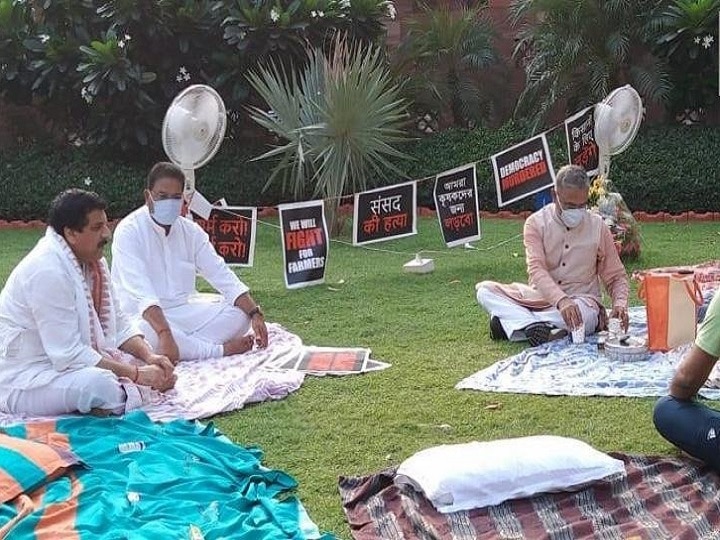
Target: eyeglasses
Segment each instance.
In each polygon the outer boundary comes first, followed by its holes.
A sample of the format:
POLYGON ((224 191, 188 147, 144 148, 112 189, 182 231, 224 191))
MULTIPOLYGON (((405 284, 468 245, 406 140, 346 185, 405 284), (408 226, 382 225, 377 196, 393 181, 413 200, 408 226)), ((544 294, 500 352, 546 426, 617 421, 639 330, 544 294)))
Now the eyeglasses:
POLYGON ((167 200, 178 200, 182 199, 183 195, 182 193, 177 193, 173 194, 163 193, 155 194, 157 193, 150 192, 151 196, 154 201, 167 200))
POLYGON ((588 207, 588 203, 587 202, 580 204, 566 203, 559 200, 561 208, 566 210, 585 209, 589 208, 588 207))

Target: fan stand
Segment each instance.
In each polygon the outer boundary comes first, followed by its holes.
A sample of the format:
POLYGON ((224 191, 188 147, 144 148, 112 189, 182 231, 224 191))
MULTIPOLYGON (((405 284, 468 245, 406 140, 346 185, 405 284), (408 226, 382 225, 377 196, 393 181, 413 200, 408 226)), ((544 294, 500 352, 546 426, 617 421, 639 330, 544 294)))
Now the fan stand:
POLYGON ((604 150, 599 148, 598 167, 598 172, 597 176, 601 176, 606 182, 609 178, 609 173, 610 167, 611 157, 608 152, 604 150))
POLYGON ((185 181, 183 193, 185 200, 189 203, 191 200, 192 196, 195 192, 195 173, 194 169, 189 169, 181 167, 185 177, 185 181))

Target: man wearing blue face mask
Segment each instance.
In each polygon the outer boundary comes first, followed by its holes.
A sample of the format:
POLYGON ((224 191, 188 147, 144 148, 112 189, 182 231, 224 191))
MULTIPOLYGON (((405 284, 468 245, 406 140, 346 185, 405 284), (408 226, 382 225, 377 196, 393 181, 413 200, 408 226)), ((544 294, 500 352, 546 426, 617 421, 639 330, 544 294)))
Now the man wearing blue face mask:
POLYGON ((154 165, 148 175, 145 193, 145 205, 125 217, 117 226, 113 236, 112 251, 112 279, 124 312, 137 316, 145 336, 155 350, 167 356, 175 363, 180 360, 213 358, 242 353, 251 349, 254 341, 260 347, 267 347, 268 336, 263 313, 250 294, 249 289, 227 266, 211 244, 208 236, 196 223, 182 216, 185 177, 182 171, 172 163, 161 162, 154 165), (224 301, 215 303, 191 303, 190 299, 196 293, 195 282, 198 273, 223 295, 224 301))
POLYGON ((507 284, 485 281, 476 284, 476 297, 479 304, 490 313, 490 331, 492 339, 528 340, 531 346, 536 346, 582 327, 586 335, 606 327, 607 315, 602 303, 601 284, 605 287, 612 300, 611 317, 619 318, 626 331, 628 324, 627 308, 629 285, 628 277, 615 247, 612 235, 600 216, 587 211, 590 180, 584 168, 569 164, 558 171, 553 196, 553 202, 530 216, 526 221, 523 232, 529 285, 518 283, 507 284))

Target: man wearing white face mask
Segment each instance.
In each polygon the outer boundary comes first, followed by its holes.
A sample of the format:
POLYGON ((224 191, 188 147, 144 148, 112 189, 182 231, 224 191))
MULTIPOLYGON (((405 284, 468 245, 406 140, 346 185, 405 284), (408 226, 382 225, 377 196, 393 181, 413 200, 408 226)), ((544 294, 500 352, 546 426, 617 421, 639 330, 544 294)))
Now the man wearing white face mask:
POLYGON ((148 175, 145 193, 145 205, 128 215, 118 224, 113 235, 111 276, 123 310, 138 317, 145 336, 155 350, 167 356, 175 363, 180 360, 211 358, 243 353, 251 349, 255 341, 259 347, 266 347, 268 338, 263 313, 250 294, 249 289, 228 267, 212 246, 206 233, 194 222, 181 216, 183 204, 184 173, 172 163, 161 162, 154 165, 148 175), (195 292, 196 274, 203 276, 223 297, 224 301, 217 303, 189 303, 190 298, 195 292))
POLYGON ((583 168, 570 164, 558 170, 553 196, 553 202, 530 216, 526 221, 523 232, 529 285, 517 283, 507 284, 485 281, 476 284, 476 296, 478 303, 490 313, 490 331, 492 339, 528 340, 533 347, 565 335, 567 331, 583 327, 587 335, 606 327, 607 315, 602 303, 600 284, 604 285, 612 300, 611 317, 619 318, 626 330, 628 325, 627 309, 629 285, 628 277, 617 253, 611 233, 600 216, 587 211, 590 180, 583 168))

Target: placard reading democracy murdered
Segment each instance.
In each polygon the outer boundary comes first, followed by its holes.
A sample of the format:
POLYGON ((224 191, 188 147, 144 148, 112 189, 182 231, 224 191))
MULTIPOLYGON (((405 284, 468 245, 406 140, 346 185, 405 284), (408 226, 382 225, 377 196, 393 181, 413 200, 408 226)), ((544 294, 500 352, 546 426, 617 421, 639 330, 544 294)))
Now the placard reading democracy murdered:
POLYGON ((434 190, 434 196, 437 214, 445 243, 449 247, 454 247, 472 241, 480 239, 479 210, 478 202, 475 164, 440 173, 436 178, 434 190))
POLYGON ((541 134, 492 156, 492 161, 498 197, 498 206, 501 207, 553 186, 555 175, 545 135, 541 134))
POLYGON ((222 206, 213 208, 207 220, 195 216, 195 221, 209 236, 210 241, 220 256, 224 259, 227 264, 234 266, 252 266, 254 255, 257 209, 253 207, 222 206))
POLYGON ((416 182, 409 182, 355 194, 354 205, 353 244, 358 245, 400 238, 416 234, 416 182))
POLYGON ((565 130, 568 149, 569 163, 581 166, 592 176, 597 174, 599 162, 599 152, 594 136, 594 107, 588 107, 565 120, 565 130))
POLYGON ((300 288, 315 284, 323 283, 328 254, 328 236, 324 213, 323 200, 279 205, 279 211, 284 261, 284 271, 286 287, 290 289, 300 288))

